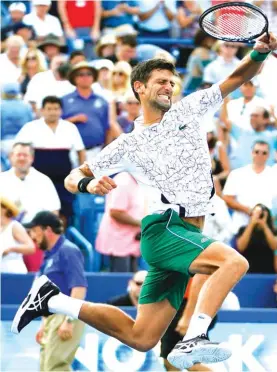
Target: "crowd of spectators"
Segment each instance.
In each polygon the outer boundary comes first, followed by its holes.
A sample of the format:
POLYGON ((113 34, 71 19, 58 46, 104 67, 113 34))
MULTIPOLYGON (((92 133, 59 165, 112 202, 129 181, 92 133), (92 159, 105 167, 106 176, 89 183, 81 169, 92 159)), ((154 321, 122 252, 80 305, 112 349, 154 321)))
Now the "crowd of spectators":
MULTIPOLYGON (((20 222, 27 223, 40 211, 49 210, 61 216, 66 227, 74 222, 74 196, 64 189, 63 180, 72 168, 92 159, 98 152, 121 134, 133 131, 135 119, 140 115, 140 104, 132 92, 130 81, 131 70, 138 62, 150 58, 163 57, 175 63, 180 74, 176 81, 173 102, 198 89, 204 89, 219 82, 230 74, 249 50, 249 46, 216 40, 199 30, 198 21, 201 12, 220 0, 191 1, 157 0, 70 1, 32 0, 32 1, 1 2, 2 19, 0 64, 1 104, 1 157, 0 194, 18 209, 18 213, 7 216, 4 203, 2 235, 11 218, 15 217, 20 222)), ((253 262, 252 272, 273 272, 277 270, 277 242, 275 231, 277 212, 277 54, 271 53, 257 77, 245 84, 225 100, 220 112, 202 125, 207 134, 216 191, 215 200, 217 215, 207 217, 205 233, 232 245, 253 262), (265 256, 256 247, 269 252, 265 256), (270 264, 263 264, 263 260, 271 260, 270 264), (256 206, 263 210, 259 215, 256 206), (252 258, 259 255, 257 262, 252 258)), ((115 271, 136 271, 139 252, 139 227, 143 212, 143 201, 134 180, 126 174, 118 174, 119 187, 107 200, 105 212, 96 242, 96 250, 110 258, 110 270, 115 271), (109 239, 105 231, 111 231, 109 239)), ((251 1, 265 10, 270 19, 271 30, 277 32, 277 1, 251 1)), ((25 262, 28 270, 38 270, 37 264, 29 263, 27 255, 25 262)), ((8 250, 1 247, 2 256, 8 257, 8 250)), ((15 225, 11 229, 20 231, 24 227, 15 225)))

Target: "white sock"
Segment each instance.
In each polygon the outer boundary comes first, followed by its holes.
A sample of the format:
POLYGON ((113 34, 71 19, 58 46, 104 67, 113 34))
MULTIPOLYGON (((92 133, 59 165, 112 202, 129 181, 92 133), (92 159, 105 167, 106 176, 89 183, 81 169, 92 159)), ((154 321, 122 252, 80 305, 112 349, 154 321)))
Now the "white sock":
POLYGON ((183 340, 187 340, 193 338, 194 338, 203 334, 207 334, 207 331, 212 319, 211 317, 203 313, 199 313, 192 316, 189 325, 187 332, 183 339, 183 340))
POLYGON ((55 313, 67 315, 73 317, 73 318, 78 319, 79 314, 81 307, 84 303, 85 301, 69 297, 69 296, 62 294, 64 293, 58 293, 60 294, 54 296, 49 299, 48 303, 48 307, 50 312, 55 313))

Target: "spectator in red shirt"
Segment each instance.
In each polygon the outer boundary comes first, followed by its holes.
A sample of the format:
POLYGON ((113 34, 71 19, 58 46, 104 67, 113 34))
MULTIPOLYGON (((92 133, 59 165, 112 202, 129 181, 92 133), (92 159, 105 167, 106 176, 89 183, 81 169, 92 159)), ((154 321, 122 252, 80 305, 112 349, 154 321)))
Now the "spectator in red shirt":
POLYGON ((100 33, 101 7, 101 1, 72 1, 60 0, 58 3, 58 9, 59 15, 64 27, 65 33, 72 45, 73 49, 79 49, 82 43, 83 42, 77 43, 77 48, 74 42, 75 41, 84 37, 91 37, 91 41, 87 40, 84 41, 84 51, 87 59, 93 59, 94 55, 93 48, 93 43, 99 39, 100 33))

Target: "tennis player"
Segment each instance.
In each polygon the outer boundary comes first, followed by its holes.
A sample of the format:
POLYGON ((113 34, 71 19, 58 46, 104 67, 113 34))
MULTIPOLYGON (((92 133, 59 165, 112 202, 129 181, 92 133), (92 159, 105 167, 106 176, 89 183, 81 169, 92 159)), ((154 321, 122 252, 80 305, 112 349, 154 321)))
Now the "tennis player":
POLYGON ((271 34, 269 41, 265 35, 257 39, 253 51, 243 59, 234 72, 224 81, 205 90, 195 92, 172 105, 171 101, 174 84, 175 69, 173 64, 163 59, 148 60, 137 65, 131 74, 131 82, 134 93, 141 103, 143 116, 136 120, 134 132, 123 134, 108 146, 104 148, 91 164, 86 164, 72 171, 65 181, 66 188, 73 193, 84 192, 93 194, 104 195, 112 191, 117 185, 107 176, 123 171, 129 171, 144 189, 148 199, 148 214, 142 221, 141 251, 150 268, 141 291, 136 321, 118 308, 107 305, 86 302, 63 295, 57 287, 44 276, 36 280, 27 298, 20 307, 13 322, 12 331, 18 334, 32 319, 52 313, 60 313, 77 318, 97 329, 140 351, 146 351, 154 347, 163 335, 180 306, 189 277, 197 273, 210 275, 200 292, 199 298, 186 335, 175 347, 168 357, 169 362, 177 368, 183 369, 191 366, 198 362, 211 363, 223 361, 231 356, 231 351, 227 344, 220 344, 209 341, 206 335, 209 325, 228 293, 244 275, 248 269, 248 263, 239 253, 224 244, 203 235, 201 231, 206 214, 213 212, 212 199, 214 192, 209 153, 202 123, 219 108, 224 97, 255 76, 269 52, 277 47, 277 38, 271 34))

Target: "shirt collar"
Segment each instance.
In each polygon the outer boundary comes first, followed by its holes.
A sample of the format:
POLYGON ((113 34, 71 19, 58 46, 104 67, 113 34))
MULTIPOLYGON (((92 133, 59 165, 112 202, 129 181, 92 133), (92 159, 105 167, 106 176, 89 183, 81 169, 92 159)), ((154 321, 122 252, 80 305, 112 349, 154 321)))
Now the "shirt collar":
POLYGON ((77 88, 73 93, 74 98, 75 97, 78 97, 84 100, 87 100, 91 98, 96 98, 96 96, 93 92, 93 90, 91 93, 89 97, 85 98, 79 94, 79 93, 77 88))
POLYGON ((46 251, 45 254, 45 258, 48 258, 57 252, 60 247, 61 247, 65 240, 64 234, 63 236, 62 234, 56 243, 50 251, 46 251))

